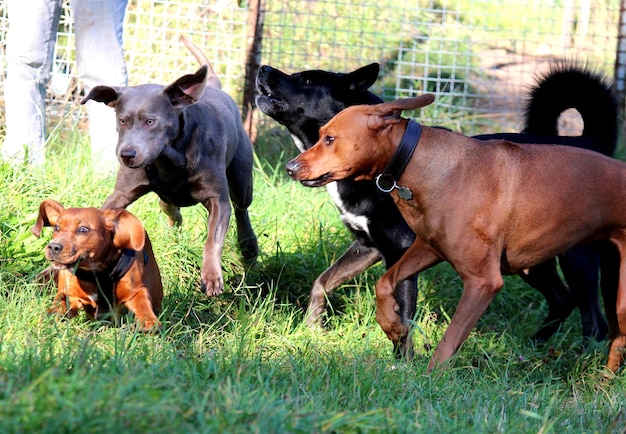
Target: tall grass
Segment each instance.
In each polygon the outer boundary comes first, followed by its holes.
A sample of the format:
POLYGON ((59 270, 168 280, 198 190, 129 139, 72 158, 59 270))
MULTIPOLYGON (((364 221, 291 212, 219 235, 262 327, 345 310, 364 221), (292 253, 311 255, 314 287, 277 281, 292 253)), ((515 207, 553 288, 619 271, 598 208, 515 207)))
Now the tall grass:
POLYGON ((448 265, 442 265, 422 274, 414 337, 418 355, 413 363, 399 363, 392 358, 390 344, 376 323, 373 287, 383 267, 375 266, 331 296, 325 332, 310 330, 301 324, 312 280, 342 253, 351 241, 324 189, 307 189, 287 179, 282 166, 294 152, 281 129, 263 131, 256 150, 255 199, 251 211, 261 250, 258 262, 247 270, 241 263, 233 227, 228 233, 223 260, 227 293, 210 299, 199 292, 199 271, 206 228, 206 211, 198 206, 185 209, 182 228, 169 228, 154 195, 148 195, 129 207, 143 222, 151 236, 165 286, 163 332, 155 335, 136 334, 129 316, 119 328, 82 319, 64 320, 46 314, 54 288, 33 283, 35 274, 46 266, 42 253, 50 232, 38 239, 29 234, 39 202, 52 197, 67 206, 99 206, 113 189, 113 176, 99 173, 79 136, 66 143, 54 142, 44 168, 0 166, 0 432, 144 432, 148 433, 199 432, 623 432, 626 383, 623 372, 609 382, 601 378, 607 342, 582 347, 577 313, 545 347, 530 346, 528 339, 546 313, 543 300, 518 279, 511 277, 448 370, 425 374, 427 361, 454 311, 462 283, 448 265))

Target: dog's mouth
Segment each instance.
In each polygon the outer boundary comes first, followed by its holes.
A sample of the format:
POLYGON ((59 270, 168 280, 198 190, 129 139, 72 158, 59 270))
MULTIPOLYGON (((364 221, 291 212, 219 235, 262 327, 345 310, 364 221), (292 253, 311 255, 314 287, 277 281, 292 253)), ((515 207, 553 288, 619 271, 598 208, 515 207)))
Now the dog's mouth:
POLYGON ((50 260, 51 265, 53 269, 58 270, 70 270, 74 271, 78 268, 80 263, 82 259, 82 257, 80 257, 76 260, 72 261, 64 262, 57 260, 50 260))
POLYGON ((261 108, 261 110, 266 109, 271 107, 274 110, 287 110, 287 104, 282 97, 274 92, 271 87, 268 86, 261 83, 257 82, 257 89, 259 94, 256 98, 257 106, 261 108))
POLYGON ((59 250, 60 251, 55 251, 48 248, 45 253, 45 257, 50 263, 53 269, 60 270, 75 270, 83 264, 85 258, 89 256, 84 253, 86 252, 59 250))
POLYGON ((329 183, 334 181, 333 176, 332 178, 332 173, 329 172, 317 178, 309 180, 300 180, 301 184, 308 187, 318 187, 323 186, 329 183))

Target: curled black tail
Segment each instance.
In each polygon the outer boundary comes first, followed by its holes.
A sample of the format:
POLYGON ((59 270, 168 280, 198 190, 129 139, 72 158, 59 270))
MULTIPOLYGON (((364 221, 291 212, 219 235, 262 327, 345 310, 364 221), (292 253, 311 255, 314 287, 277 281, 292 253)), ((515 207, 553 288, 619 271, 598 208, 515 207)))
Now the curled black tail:
POLYGON ((611 80, 603 74, 593 70, 586 66, 573 65, 563 62, 553 64, 549 71, 537 77, 536 83, 530 90, 524 110, 525 124, 522 133, 541 135, 558 135, 557 123, 560 114, 566 109, 573 108, 579 112, 584 122, 582 137, 589 139, 593 144, 591 148, 606 155, 613 156, 616 147, 618 134, 618 100, 611 80))

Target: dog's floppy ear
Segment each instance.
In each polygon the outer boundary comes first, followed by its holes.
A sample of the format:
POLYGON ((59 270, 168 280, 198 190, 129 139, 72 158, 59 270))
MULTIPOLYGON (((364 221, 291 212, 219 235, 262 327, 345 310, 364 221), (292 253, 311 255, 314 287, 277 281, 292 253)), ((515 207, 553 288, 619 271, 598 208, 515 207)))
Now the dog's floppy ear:
POLYGON ((424 94, 418 97, 399 99, 394 101, 382 103, 372 106, 368 120, 368 128, 375 130, 381 129, 389 125, 394 124, 399 122, 401 118, 401 114, 403 110, 412 110, 424 107, 430 104, 434 101, 434 95, 430 94, 424 94))
POLYGON ((39 211, 37 219, 35 224, 32 228, 31 231, 35 236, 39 237, 44 226, 47 227, 55 225, 57 221, 60 214, 64 211, 64 207, 58 202, 54 200, 49 199, 42 201, 39 207, 39 211))
POLYGON ((111 107, 115 108, 119 96, 121 92, 121 88, 99 85, 92 88, 86 96, 80 100, 80 104, 85 104, 87 101, 92 100, 103 103, 111 107))
POLYGON ((173 107, 181 107, 193 104, 199 99, 206 85, 208 66, 204 65, 196 73, 184 75, 168 86, 164 90, 164 91, 173 107))
POLYGON ((116 248, 123 249, 129 249, 139 251, 144 248, 146 236, 144 227, 140 221, 132 214, 124 209, 117 209, 107 209, 103 211, 103 218, 105 227, 114 233, 113 240, 113 244, 116 248))

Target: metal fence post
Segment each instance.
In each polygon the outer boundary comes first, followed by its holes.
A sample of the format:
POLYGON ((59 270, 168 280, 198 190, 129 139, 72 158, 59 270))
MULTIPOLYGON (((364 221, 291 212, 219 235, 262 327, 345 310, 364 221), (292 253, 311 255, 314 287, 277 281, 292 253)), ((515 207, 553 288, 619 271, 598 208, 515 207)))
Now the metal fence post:
POLYGON ((244 126, 251 141, 254 143, 257 135, 254 102, 256 90, 255 87, 255 80, 261 61, 261 52, 263 28, 264 10, 264 0, 250 0, 248 4, 247 35, 248 40, 246 50, 245 77, 245 82, 243 91, 242 114, 244 121, 244 126))
MULTIPOLYGON (((626 0, 620 0, 620 12, 618 26, 618 30, 615 65, 614 80, 618 96, 619 108, 619 119, 623 119, 624 111, 626 100, 625 96, 626 94, 626 0)), ((622 126, 622 135, 624 132, 624 127, 622 126)))

